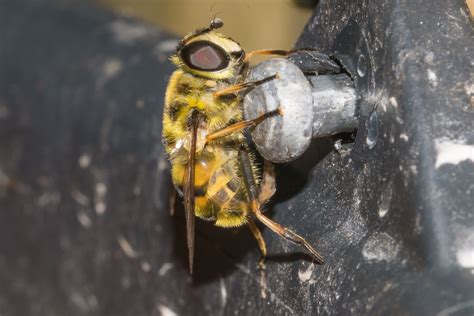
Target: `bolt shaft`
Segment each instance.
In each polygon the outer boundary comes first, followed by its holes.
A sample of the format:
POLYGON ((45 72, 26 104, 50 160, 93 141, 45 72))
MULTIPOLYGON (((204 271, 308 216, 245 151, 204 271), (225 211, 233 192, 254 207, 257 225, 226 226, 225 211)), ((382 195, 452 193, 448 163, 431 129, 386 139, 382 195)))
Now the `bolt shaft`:
POLYGON ((312 138, 318 138, 344 132, 349 132, 355 130, 358 125, 358 121, 356 113, 356 102, 357 96, 351 79, 345 74, 340 74, 336 75, 329 75, 311 76, 308 78, 312 85, 313 105, 313 123, 312 138))

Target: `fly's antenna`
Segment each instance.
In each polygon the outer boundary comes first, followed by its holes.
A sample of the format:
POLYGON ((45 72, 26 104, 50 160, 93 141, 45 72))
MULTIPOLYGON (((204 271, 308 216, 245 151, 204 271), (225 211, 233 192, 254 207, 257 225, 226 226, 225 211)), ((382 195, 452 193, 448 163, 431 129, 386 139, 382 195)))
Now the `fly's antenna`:
MULTIPOLYGON (((213 3, 210 8, 209 10, 211 14, 212 13, 215 5, 216 5, 217 2, 213 2, 213 3)), ((215 16, 214 17, 215 19, 215 16)))
POLYGON ((222 19, 216 17, 216 15, 220 12, 218 12, 211 21, 208 27, 205 28, 197 31, 194 35, 197 35, 209 32, 216 29, 220 28, 223 26, 223 22, 222 19))
MULTIPOLYGON (((206 31, 210 31, 216 29, 217 29, 223 26, 223 22, 222 19, 218 18, 217 19, 217 15, 221 13, 221 11, 218 11, 218 12, 214 14, 214 16, 211 21, 209 26, 206 29, 206 31)), ((210 13, 212 13, 215 5, 216 5, 217 2, 215 2, 211 5, 210 9, 210 13)))
POLYGON ((214 18, 212 19, 208 28, 210 30, 212 30, 220 28, 223 26, 223 20, 217 17, 217 15, 221 12, 217 12, 214 16, 214 18))
POLYGON ((211 31, 222 27, 223 23, 222 19, 215 17, 221 12, 217 12, 214 16, 210 23, 208 27, 198 29, 194 32, 190 34, 189 34, 182 39, 177 46, 176 50, 177 50, 178 54, 188 41, 195 37, 200 35, 211 31))

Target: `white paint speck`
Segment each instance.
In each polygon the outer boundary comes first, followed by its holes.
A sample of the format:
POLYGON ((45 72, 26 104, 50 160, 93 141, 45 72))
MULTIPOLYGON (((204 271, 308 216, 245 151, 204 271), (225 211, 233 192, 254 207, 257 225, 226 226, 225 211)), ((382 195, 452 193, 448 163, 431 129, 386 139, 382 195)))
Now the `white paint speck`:
POLYGON ((0 105, 0 119, 4 119, 8 118, 10 113, 8 108, 5 105, 1 104, 0 105))
POLYGON ((166 170, 168 166, 168 163, 165 157, 160 157, 159 161, 158 162, 158 171, 161 171, 159 172, 166 170))
POLYGON ((161 315, 162 316, 177 316, 177 313, 172 310, 168 307, 164 305, 160 304, 159 303, 158 309, 161 315))
POLYGON ((471 81, 469 81, 465 83, 464 88, 466 92, 467 95, 472 96, 470 95, 474 94, 474 83, 471 81))
POLYGON ((380 218, 383 218, 388 212, 389 211, 392 198, 392 183, 390 182, 387 186, 382 193, 380 198, 378 214, 380 218))
POLYGON ((79 157, 78 162, 79 166, 83 169, 85 169, 89 167, 91 163, 91 159, 92 160, 90 155, 85 153, 86 154, 83 154, 79 157))
POLYGON ((78 190, 74 190, 70 192, 72 197, 79 205, 83 206, 87 206, 89 203, 89 198, 81 192, 78 190))
POLYGON ((392 261, 397 255, 399 251, 399 245, 389 234, 385 233, 376 233, 369 237, 366 242, 362 250, 362 254, 366 260, 383 261, 392 261))
POLYGON ((6 175, 2 169, 0 169, 0 186, 7 186, 10 182, 10 178, 6 175))
POLYGON ((451 164, 456 165, 463 161, 468 160, 474 162, 474 145, 463 144, 459 141, 450 140, 446 139, 439 139, 435 141, 435 147, 437 154, 435 165, 436 169, 445 164, 451 164))
POLYGON ((378 212, 379 217, 382 218, 388 213, 389 209, 384 206, 380 206, 378 212))
POLYGON ((395 97, 390 97, 389 99, 389 103, 394 107, 396 108, 398 107, 398 103, 395 97))
POLYGON ((113 22, 108 26, 113 35, 116 41, 122 44, 132 44, 137 41, 146 37, 150 33, 150 29, 140 24, 134 22, 122 20, 118 20, 113 22))
POLYGON ((151 265, 146 261, 144 261, 141 263, 141 267, 144 272, 150 272, 151 270, 151 265))
POLYGON ((111 79, 117 76, 122 70, 123 66, 122 61, 116 58, 108 58, 103 64, 97 77, 96 88, 100 89, 111 79))
POLYGON ((312 274, 314 270, 314 263, 311 263, 306 270, 301 270, 301 268, 298 272, 298 276, 301 282, 308 282, 311 278, 312 274))
POLYGON ((131 258, 135 258, 139 255, 137 251, 136 252, 126 238, 120 235, 117 238, 119 245, 127 257, 131 258))
POLYGON ((399 138, 405 141, 408 141, 409 140, 409 136, 405 133, 401 133, 399 137, 401 137, 399 138))
POLYGON ((434 58, 435 56, 433 52, 428 52, 425 56, 423 60, 424 60, 425 63, 431 66, 434 64, 434 58))
POLYGON ((138 99, 135 104, 136 108, 141 109, 143 109, 145 106, 145 101, 142 99, 138 99))
POLYGON ((266 275, 265 271, 266 267, 264 263, 262 261, 262 264, 259 270, 260 274, 259 282, 260 288, 260 296, 262 299, 266 299, 267 297, 267 290, 266 275))
POLYGON ((80 309, 84 312, 89 312, 98 308, 98 304, 99 306, 97 298, 93 295, 91 295, 85 296, 79 293, 75 292, 69 297, 73 304, 74 304, 80 309))
POLYGON ((106 81, 116 76, 122 71, 123 65, 121 61, 119 59, 115 58, 110 58, 105 61, 105 62, 102 69, 103 80, 106 81))
POLYGON ((90 218, 85 212, 81 210, 77 213, 77 217, 79 222, 83 227, 88 228, 92 226, 92 222, 90 218))
POLYGON ((458 265, 464 268, 468 268, 470 269, 474 268, 474 232, 472 227, 459 226, 455 228, 456 232, 456 258, 458 265))
POLYGON ((61 195, 60 192, 43 192, 45 193, 41 194, 37 201, 37 204, 39 207, 54 206, 60 203, 61 199, 61 195))
POLYGON ((472 249, 461 249, 457 251, 456 256, 457 261, 460 266, 466 268, 474 268, 474 244, 472 249))
POLYGON ((168 273, 167 272, 173 268, 173 264, 168 262, 166 263, 164 263, 161 268, 160 268, 158 272, 159 276, 163 277, 164 276, 168 273))
POLYGON ((169 39, 171 40, 167 40, 160 42, 157 46, 156 44, 155 50, 154 48, 155 53, 172 53, 176 51, 176 47, 178 46, 179 41, 175 39, 169 39))
POLYGON ((437 313, 436 316, 444 316, 465 315, 472 315, 472 309, 474 306, 474 300, 468 300, 470 301, 466 301, 455 304, 444 309, 437 313))
POLYGON ((104 183, 100 182, 97 182, 95 188, 96 200, 94 205, 96 213, 100 215, 104 214, 107 208, 105 201, 105 196, 107 192, 107 187, 104 183))
POLYGON ((438 78, 436 74, 433 70, 429 69, 427 69, 427 76, 430 83, 433 87, 436 87, 438 84, 438 78))
POLYGON ((227 293, 224 280, 221 276, 220 280, 220 284, 221 300, 222 307, 225 307, 227 302, 227 293))
POLYGON ((96 202, 94 206, 95 210, 98 215, 103 215, 105 213, 106 209, 106 204, 103 202, 96 202))
POLYGON ((99 183, 96 183, 96 187, 95 188, 97 196, 101 197, 105 196, 106 192, 107 192, 107 188, 105 184, 101 182, 97 182, 99 183))

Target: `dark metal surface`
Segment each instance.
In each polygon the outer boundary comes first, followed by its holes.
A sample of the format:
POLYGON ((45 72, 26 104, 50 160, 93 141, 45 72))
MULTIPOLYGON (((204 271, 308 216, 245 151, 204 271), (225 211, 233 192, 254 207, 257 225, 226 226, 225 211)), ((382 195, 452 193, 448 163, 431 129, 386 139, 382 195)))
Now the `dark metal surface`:
POLYGON ((309 22, 296 46, 303 47, 317 44, 323 52, 337 56, 346 70, 353 75, 360 97, 361 121, 352 151, 343 157, 331 152, 312 169, 306 188, 298 195, 316 210, 310 222, 318 220, 321 226, 319 236, 331 254, 331 262, 321 271, 314 272, 317 283, 307 288, 315 303, 312 310, 328 314, 348 314, 471 315, 474 311, 474 278, 473 272, 474 228, 474 198, 472 188, 474 174, 473 147, 474 143, 472 91, 472 30, 467 11, 463 1, 355 1, 350 4, 340 1, 325 1, 320 3, 314 19, 309 22))
POLYGON ((352 74, 362 98, 360 126, 351 153, 332 151, 333 138, 314 143, 301 159, 277 168, 278 192, 271 204, 270 217, 302 234, 325 255, 326 265, 316 266, 294 246, 264 230, 270 257, 264 273, 255 268, 260 253, 247 229, 221 230, 201 221, 197 222, 195 274, 193 281, 187 274, 184 213, 178 208, 176 217, 170 219, 167 206, 169 178, 160 142, 162 100, 167 78, 173 68, 165 60, 175 45, 166 34, 132 20, 116 17, 74 2, 26 1, 0 1, 0 284, 0 315, 145 315, 310 314, 471 315, 474 303, 473 244, 473 161, 468 154, 474 143, 470 69, 473 48, 471 25, 462 1, 322 1, 298 42, 298 47, 317 47, 329 54, 336 50, 343 65, 352 74))
POLYGON ((161 105, 168 74, 173 70, 166 60, 177 42, 169 42, 170 37, 150 26, 102 12, 96 8, 66 1, 0 1, 0 8, 0 141, 0 284, 0 315, 159 315, 162 303, 178 310, 178 303, 190 298, 176 289, 188 287, 186 269, 175 269, 162 278, 159 273, 165 262, 174 261, 173 221, 165 207, 164 186, 158 183, 157 170, 167 168, 161 158, 161 105))

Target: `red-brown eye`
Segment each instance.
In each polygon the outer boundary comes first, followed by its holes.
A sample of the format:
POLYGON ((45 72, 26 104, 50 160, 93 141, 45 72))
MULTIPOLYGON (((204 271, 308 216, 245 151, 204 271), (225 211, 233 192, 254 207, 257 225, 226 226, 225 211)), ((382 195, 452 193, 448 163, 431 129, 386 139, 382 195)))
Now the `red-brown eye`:
POLYGON ((223 49, 214 44, 210 42, 204 41, 197 41, 185 46, 181 51, 181 57, 184 63, 189 67, 193 69, 205 71, 216 71, 221 70, 227 67, 229 62, 228 56, 223 49))

